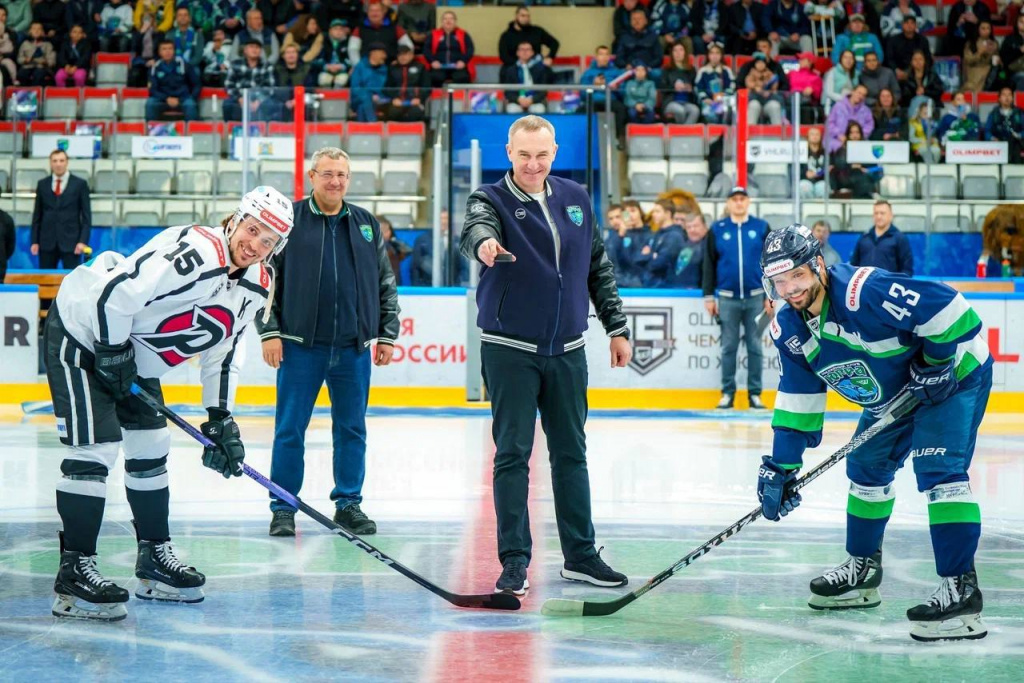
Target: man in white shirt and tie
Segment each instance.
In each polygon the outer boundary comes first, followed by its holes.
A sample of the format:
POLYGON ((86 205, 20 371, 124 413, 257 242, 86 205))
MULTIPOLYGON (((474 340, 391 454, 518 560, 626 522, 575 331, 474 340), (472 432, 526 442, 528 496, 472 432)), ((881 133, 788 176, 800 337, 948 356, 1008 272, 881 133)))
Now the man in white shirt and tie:
POLYGON ((51 175, 40 180, 37 185, 31 229, 31 254, 39 257, 39 268, 44 269, 56 269, 59 261, 64 269, 72 269, 81 263, 81 255, 88 245, 92 222, 89 186, 83 179, 72 175, 68 169, 69 161, 67 153, 59 148, 50 154, 51 175))

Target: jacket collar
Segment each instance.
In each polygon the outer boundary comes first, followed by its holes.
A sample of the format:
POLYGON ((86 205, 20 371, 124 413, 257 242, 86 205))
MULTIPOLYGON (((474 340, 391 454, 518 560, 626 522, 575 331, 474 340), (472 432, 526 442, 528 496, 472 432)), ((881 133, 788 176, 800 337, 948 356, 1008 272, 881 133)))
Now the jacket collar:
MULTIPOLYGON (((534 201, 532 197, 518 186, 513 179, 513 174, 511 169, 506 174, 504 181, 508 189, 518 199, 523 203, 534 201)), ((551 185, 547 179, 545 181, 546 194, 549 198, 553 192, 551 185)))
MULTIPOLYGON (((319 207, 316 202, 312 193, 311 193, 308 200, 308 207, 313 214, 321 217, 326 215, 319 207)), ((342 210, 338 213, 339 217, 344 217, 350 213, 349 206, 343 199, 342 210)))

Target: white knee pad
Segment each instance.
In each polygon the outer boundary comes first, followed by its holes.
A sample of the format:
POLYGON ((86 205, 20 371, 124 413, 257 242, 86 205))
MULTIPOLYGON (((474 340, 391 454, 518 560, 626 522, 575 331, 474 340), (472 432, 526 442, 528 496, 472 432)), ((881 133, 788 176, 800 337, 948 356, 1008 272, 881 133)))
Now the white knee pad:
POLYGON ((122 430, 124 452, 126 460, 151 459, 158 459, 168 455, 170 443, 170 433, 167 427, 154 430, 122 430))
POLYGON ((106 488, 106 475, 116 462, 119 450, 119 442, 86 445, 70 446, 65 456, 65 461, 94 465, 94 471, 77 474, 66 474, 57 482, 56 491, 64 493, 105 498, 106 488))

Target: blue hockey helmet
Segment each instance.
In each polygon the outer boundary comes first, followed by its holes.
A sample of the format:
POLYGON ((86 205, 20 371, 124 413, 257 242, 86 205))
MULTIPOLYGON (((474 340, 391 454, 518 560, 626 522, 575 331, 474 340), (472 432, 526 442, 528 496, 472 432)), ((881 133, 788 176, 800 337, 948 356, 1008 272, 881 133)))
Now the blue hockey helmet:
POLYGON ((812 271, 820 277, 819 257, 821 253, 821 244, 808 227, 797 222, 785 228, 771 231, 765 239, 760 262, 765 292, 773 299, 780 298, 774 286, 772 277, 795 269, 805 264, 810 264, 812 271))

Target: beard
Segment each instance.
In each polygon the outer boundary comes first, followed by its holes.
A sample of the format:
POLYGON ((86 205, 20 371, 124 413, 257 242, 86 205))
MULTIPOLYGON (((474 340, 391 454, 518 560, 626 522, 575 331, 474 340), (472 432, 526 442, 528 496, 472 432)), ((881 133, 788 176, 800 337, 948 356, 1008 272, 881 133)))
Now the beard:
POLYGON ((785 299, 786 303, 795 310, 800 311, 805 311, 817 300, 822 290, 822 285, 820 280, 815 280, 808 289, 790 296, 785 299), (792 299, 799 299, 795 303, 792 299))

